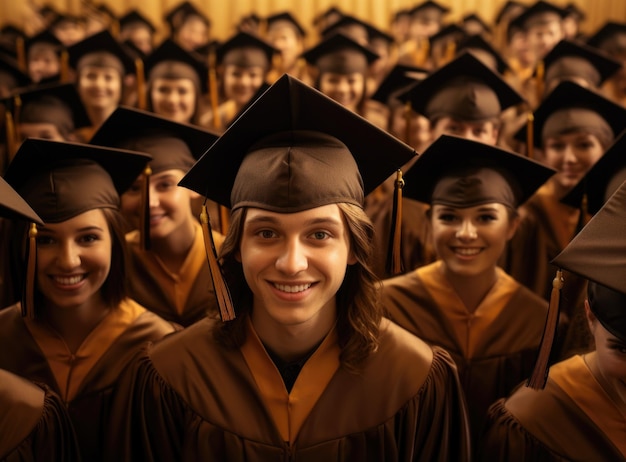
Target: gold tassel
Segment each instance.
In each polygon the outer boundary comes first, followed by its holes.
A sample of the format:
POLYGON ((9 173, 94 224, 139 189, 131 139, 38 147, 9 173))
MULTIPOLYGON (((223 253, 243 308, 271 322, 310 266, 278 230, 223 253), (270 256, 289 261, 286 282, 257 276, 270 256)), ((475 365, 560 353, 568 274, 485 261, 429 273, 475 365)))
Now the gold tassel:
POLYGON ((532 111, 529 111, 527 118, 527 157, 533 160, 534 156, 534 115, 532 111))
POLYGON ((560 292, 563 286, 563 281, 562 272, 559 268, 554 279, 546 321, 534 369, 531 376, 525 386, 538 390, 544 388, 548 379, 549 365, 548 365, 558 325, 560 306, 560 292))
POLYGON ((141 194, 140 227, 140 245, 143 250, 150 250, 151 246, 150 233, 150 199, 149 195, 150 185, 150 177, 152 173, 150 166, 146 166, 144 170, 144 176, 141 194))
POLYGON ((405 127, 405 140, 404 140, 406 144, 411 145, 411 132, 412 128, 411 120, 412 106, 410 101, 406 101, 404 109, 405 127))
POLYGON ((228 208, 222 205, 219 205, 220 223, 220 230, 221 234, 226 235, 228 232, 229 227, 230 223, 230 213, 228 208))
POLYGON ((430 41, 426 38, 418 38, 418 44, 415 62, 416 67, 426 67, 426 65, 430 51, 430 41))
POLYGON ((70 81, 69 74, 69 54, 67 50, 63 50, 61 53, 60 66, 60 81, 63 83, 67 83, 70 81))
POLYGON ((16 42, 16 50, 17 56, 18 66, 21 71, 25 73, 27 72, 27 67, 25 47, 25 41, 23 37, 17 37, 16 42))
POLYGON ((208 73, 208 85, 210 101, 213 114, 212 126, 216 130, 222 130, 222 125, 219 110, 219 104, 216 69, 216 59, 215 50, 211 48, 208 58, 208 64, 209 68, 208 73))
POLYGON ((446 45, 445 60, 441 65, 444 65, 448 63, 453 60, 456 53, 456 43, 454 40, 450 40, 446 45))
POLYGON ((138 109, 146 110, 147 106, 147 96, 146 92, 145 81, 144 64, 142 58, 135 58, 136 78, 137 104, 138 109))
POLYGON ((16 131, 12 114, 9 110, 6 110, 5 115, 5 125, 6 135, 7 155, 6 154, 7 161, 7 165, 12 160, 15 155, 17 151, 17 138, 16 131))
POLYGON ((204 241, 205 245, 206 255, 216 296, 221 318, 223 322, 232 320, 236 317, 230 292, 228 287, 225 281, 218 261, 211 230, 209 217, 205 200, 200 216, 200 221, 202 228, 204 241))
POLYGON ((37 225, 31 222, 28 235, 29 241, 27 259, 26 278, 23 295, 22 304, 22 316, 32 320, 35 318, 34 296, 37 259, 37 244, 36 240, 37 232, 37 225))
POLYGON ((401 255, 401 243, 402 203, 402 190, 404 186, 404 182, 401 170, 397 170, 397 176, 394 185, 394 194, 390 238, 388 253, 387 272, 392 275, 398 275, 403 271, 401 255))
POLYGON ((536 74, 536 95, 537 101, 538 103, 543 100, 544 84, 545 65, 543 61, 539 61, 537 65, 536 74))

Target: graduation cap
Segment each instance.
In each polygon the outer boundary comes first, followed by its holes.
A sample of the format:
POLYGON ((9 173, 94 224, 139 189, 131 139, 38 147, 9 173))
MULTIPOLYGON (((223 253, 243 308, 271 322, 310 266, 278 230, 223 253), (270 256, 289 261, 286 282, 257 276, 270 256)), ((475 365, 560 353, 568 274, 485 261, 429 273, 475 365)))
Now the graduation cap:
POLYGON ((55 53, 60 54, 66 47, 48 30, 43 30, 43 31, 27 39, 25 43, 25 48, 27 53, 35 47, 38 46, 44 46, 53 49, 55 53))
POLYGON ((445 14, 449 13, 450 9, 448 7, 444 6, 439 3, 434 1, 429 0, 421 3, 417 5, 410 9, 410 13, 413 19, 420 18, 440 22, 442 18, 445 14))
POLYGON ((467 38, 467 34, 464 29, 456 24, 452 23, 443 27, 436 33, 429 37, 431 55, 433 55, 434 50, 443 50, 446 63, 453 59, 460 43, 467 38))
POLYGON ((539 354, 533 373, 527 386, 537 389, 545 387, 548 375, 548 361, 553 344, 559 315, 559 303, 558 288, 568 282, 563 280, 561 270, 564 269, 589 280, 587 296, 591 310, 605 329, 622 341, 626 342, 626 257, 624 250, 626 246, 626 212, 626 184, 622 184, 607 202, 551 263, 559 268, 556 279, 560 282, 553 291, 539 354))
POLYGON ((576 21, 582 21, 586 19, 586 15, 584 11, 578 7, 575 3, 571 2, 570 2, 563 8, 566 14, 566 16, 570 16, 574 17, 576 21))
POLYGON ((74 84, 58 84, 38 85, 33 88, 27 88, 22 91, 13 94, 11 100, 11 109, 17 117, 16 122, 21 124, 26 123, 50 123, 57 127, 61 135, 66 137, 79 128, 90 126, 91 122, 74 84))
POLYGON ((276 27, 289 27, 295 30, 297 34, 301 37, 305 37, 307 35, 305 30, 295 17, 290 13, 285 11, 271 15, 266 18, 267 30, 276 27))
POLYGON ((268 70, 272 62, 272 55, 278 51, 264 40, 252 34, 241 31, 220 45, 216 50, 216 59, 218 64, 227 65, 235 65, 241 67, 259 67, 268 70))
POLYGON ((407 197, 429 204, 439 204, 463 208, 476 206, 489 203, 500 203, 512 208, 516 208, 527 200, 556 171, 526 157, 485 143, 449 135, 442 135, 429 146, 405 175, 405 185, 402 193, 407 197))
POLYGON ((461 120, 475 121, 499 118, 502 111, 507 108, 524 102, 523 98, 496 73, 487 67, 469 52, 464 52, 452 61, 432 73, 425 79, 399 97, 404 101, 410 101, 413 109, 433 121, 446 116, 461 120))
POLYGON ((12 24, 5 24, 0 30, 0 49, 18 60, 18 62, 23 59, 23 50, 25 42, 28 38, 27 34, 20 28, 12 24))
POLYGON ((626 131, 624 131, 598 161, 591 167, 580 181, 561 201, 566 204, 577 208, 582 207, 584 202, 585 211, 594 214, 599 210, 626 178, 626 131))
POLYGON ((367 22, 350 15, 343 15, 340 19, 327 27, 321 33, 323 40, 336 33, 341 33, 362 44, 366 45, 370 43, 374 40, 382 40, 388 43, 393 43, 394 38, 367 22))
POLYGON ((343 12, 337 7, 331 6, 313 18, 313 24, 318 25, 324 22, 326 26, 330 25, 325 23, 330 20, 332 21, 340 19, 343 15, 343 12))
POLYGON ((167 12, 164 19, 168 24, 172 31, 176 31, 192 16, 200 18, 209 28, 211 24, 211 20, 189 1, 184 1, 167 12))
MULTIPOLYGON (((575 130, 591 131, 600 135, 611 142, 626 126, 626 109, 597 93, 570 81, 563 81, 552 91, 534 112, 533 131, 533 145, 540 148, 546 138, 575 130)), ((515 139, 524 142, 528 139, 528 127, 525 126, 515 134, 515 139)))
POLYGON ((551 263, 587 279, 591 282, 588 299, 591 309, 605 329, 626 343, 626 255, 624 251, 626 244, 626 183, 622 183, 606 203, 551 263))
POLYGON ((497 50, 481 35, 476 34, 466 37, 465 40, 461 41, 458 46, 458 52, 467 51, 471 53, 488 67, 496 71, 500 74, 504 74, 509 69, 508 65, 497 50))
POLYGON ((150 175, 159 173, 169 170, 181 170, 185 173, 193 166, 195 162, 213 143, 219 135, 194 125, 178 123, 150 112, 128 107, 118 107, 91 138, 90 144, 114 147, 147 153, 153 156, 144 172, 140 221, 140 240, 143 249, 150 249, 149 214, 149 187, 150 175))
POLYGON ((5 83, 11 89, 28 85, 31 81, 30 77, 21 70, 20 70, 18 62, 10 56, 0 52, 0 83, 5 83))
POLYGON ((396 97, 401 93, 406 91, 412 86, 423 80, 427 76, 429 71, 425 69, 413 66, 396 64, 389 72, 381 82, 370 98, 372 100, 377 101, 385 105, 396 106, 403 103, 396 97))
POLYGON ((62 13, 56 12, 51 22, 48 27, 52 29, 59 27, 66 24, 81 24, 85 23, 85 18, 81 15, 74 14, 70 13, 62 13))
POLYGON ((482 34, 491 32, 490 26, 476 13, 471 13, 464 16, 461 20, 464 29, 468 35, 482 34))
POLYGON ((328 72, 347 74, 356 72, 365 73, 372 62, 379 58, 377 54, 368 48, 355 41, 342 33, 336 33, 314 47, 306 51, 302 55, 306 61, 317 68, 321 73, 328 72))
POLYGON ((40 224, 44 224, 42 220, 18 193, 0 176, 0 216, 11 219, 21 219, 26 220, 40 224))
MULTIPOLYGON (((150 158, 147 154, 75 143, 61 142, 32 138, 28 138, 23 142, 6 171, 4 178, 30 205, 45 223, 60 223, 95 208, 119 209, 120 201, 119 195, 130 186, 150 158)), ((32 224, 29 233, 29 247, 25 290, 22 308, 24 316, 34 317, 34 285, 36 262, 36 227, 32 224)))
POLYGON ((115 67, 122 75, 132 74, 135 70, 135 62, 118 42, 114 38, 108 30, 103 30, 73 45, 68 48, 69 58, 69 63, 74 69, 79 70, 85 65, 115 67))
POLYGON ((549 2, 540 0, 527 8, 510 22, 518 26, 525 30, 529 28, 537 25, 549 23, 555 21, 561 21, 565 16, 565 11, 561 8, 549 2))
MULTIPOLYGON (((191 169, 179 184, 234 210, 243 207, 254 207, 281 213, 294 213, 334 203, 348 203, 363 207, 364 196, 388 178, 390 174, 408 162, 415 154, 413 149, 316 90, 291 76, 285 74, 279 79, 236 120, 191 169)), ((212 274, 217 292, 223 294, 218 300, 223 320, 233 319, 234 312, 228 292, 216 266, 214 253, 209 251, 213 256, 212 274)), ((206 216, 203 220, 205 240, 209 235, 206 216)))
POLYGON ((151 33, 155 33, 156 29, 153 23, 144 15, 136 9, 133 9, 128 12, 119 18, 120 30, 133 27, 142 26, 147 27, 151 33))
POLYGON ((611 56, 621 55, 626 52, 626 23, 620 23, 610 21, 606 23, 590 37, 588 38, 587 43, 589 45, 599 49, 607 53, 611 56))
POLYGON ((579 77, 590 83, 593 87, 599 87, 605 80, 618 71, 621 67, 621 63, 611 58, 606 54, 598 52, 594 48, 569 40, 562 40, 543 58, 544 72, 544 79, 547 83, 554 79, 565 79, 579 77))
POLYGON ((151 80, 155 78, 169 78, 173 79, 184 78, 192 79, 201 93, 206 93, 208 86, 208 70, 207 66, 193 55, 182 48, 171 39, 165 39, 145 60, 145 74, 147 78, 151 80))
POLYGON ((524 11, 527 7, 519 1, 507 0, 498 11, 496 15, 494 20, 495 24, 500 24, 506 18, 512 18, 516 17, 524 11))

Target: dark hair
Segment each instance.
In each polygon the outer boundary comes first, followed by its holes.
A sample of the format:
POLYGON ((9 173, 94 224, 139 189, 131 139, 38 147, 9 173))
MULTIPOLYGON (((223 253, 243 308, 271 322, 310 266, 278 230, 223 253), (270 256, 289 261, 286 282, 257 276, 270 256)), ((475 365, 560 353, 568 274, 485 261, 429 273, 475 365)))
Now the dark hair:
MULTIPOLYGON (((110 270, 101 288, 102 299, 108 307, 116 308, 128 294, 127 275, 127 269, 128 261, 125 234, 126 223, 119 210, 107 208, 101 209, 108 224, 112 245, 110 270)), ((10 255, 13 293, 13 299, 19 299, 19 295, 23 292, 25 284, 26 266, 27 266, 26 257, 27 240, 29 223, 16 221, 11 234, 13 238, 11 242, 21 242, 22 246, 13 246, 14 251, 10 255)), ((35 284, 35 307, 40 307, 43 296, 35 284)))
MULTIPOLYGON (((351 251, 358 262, 348 266, 344 280, 336 295, 337 305, 337 326, 338 340, 341 351, 340 360, 343 366, 350 371, 357 372, 363 361, 378 348, 379 327, 383 311, 380 302, 380 289, 379 280, 370 268, 371 264, 374 229, 370 219, 360 207, 351 204, 337 203, 349 231, 351 251)), ((221 248, 220 257, 226 280, 230 289, 237 316, 235 320, 219 324, 214 333, 216 339, 224 345, 233 348, 239 348, 245 341, 245 318, 249 316, 252 305, 252 294, 245 280, 242 265, 235 257, 240 245, 246 209, 241 207, 232 213, 229 231, 221 248)))

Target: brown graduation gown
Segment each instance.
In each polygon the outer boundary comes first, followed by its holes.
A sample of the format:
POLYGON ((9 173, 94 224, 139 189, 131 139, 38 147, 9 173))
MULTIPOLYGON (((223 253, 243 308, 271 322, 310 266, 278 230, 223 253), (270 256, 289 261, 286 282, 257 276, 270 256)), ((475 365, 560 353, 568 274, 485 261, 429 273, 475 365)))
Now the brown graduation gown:
POLYGON ((440 270, 442 262, 438 261, 412 272, 383 282, 383 303, 390 318, 403 327, 429 343, 444 348, 449 352, 456 363, 467 402, 471 429, 475 439, 483 423, 489 406, 500 397, 505 397, 523 380, 531 374, 544 327, 547 310, 547 303, 516 282, 502 270, 498 271, 498 280, 474 313, 470 313, 440 270))
MULTIPOLYGON (((136 230, 127 235, 127 244, 130 250, 129 296, 162 318, 185 327, 203 318, 208 314, 216 317, 219 313, 215 294, 206 257, 202 232, 199 224, 195 224, 197 228, 193 245, 178 273, 173 273, 168 270, 153 252, 143 250, 139 244, 139 234, 136 230)), ((224 239, 222 235, 214 232, 215 245, 219 248, 224 239)))
POLYGON ((626 417, 609 398, 589 370, 581 356, 577 355, 551 367, 546 388, 538 391, 521 386, 507 399, 501 399, 490 408, 489 423, 482 438, 479 460, 520 462, 527 461, 613 461, 626 460, 626 417))
POLYGON ((38 386, 22 378, 0 368, 0 460, 4 462, 49 461, 79 461, 80 457, 72 425, 62 401, 44 385, 38 386))
POLYGON ((382 321, 379 349, 369 357, 360 373, 350 373, 340 366, 335 331, 331 331, 301 370, 290 394, 248 320, 246 340, 242 348, 228 348, 216 343, 211 333, 215 320, 207 318, 149 348, 135 365, 135 370, 125 376, 122 386, 134 389, 131 403, 122 403, 121 410, 127 413, 129 432, 114 434, 108 448, 125 447, 125 453, 110 455, 114 460, 137 460, 338 461, 462 461, 468 458, 468 431, 462 397, 454 365, 446 352, 429 346, 387 320, 382 321))
POLYGON ((44 327, 38 324, 35 331, 39 337, 36 339, 22 316, 19 304, 0 311, 0 367, 32 381, 44 383, 60 396, 72 397, 65 401, 76 432, 83 460, 100 460, 103 450, 104 433, 108 425, 119 426, 109 420, 110 408, 115 397, 116 382, 122 372, 139 349, 145 342, 159 339, 165 335, 174 331, 174 327, 154 314, 144 309, 128 298, 120 305, 119 310, 125 310, 135 314, 104 351, 99 351, 99 342, 91 342, 83 351, 100 356, 94 362, 90 356, 81 357, 82 345, 73 360, 65 351, 44 352, 40 347, 39 341, 59 346, 60 340, 52 335, 44 339, 44 327), (89 361, 94 364, 87 370, 81 369, 82 363, 89 361), (67 383, 59 385, 57 377, 67 377, 67 383), (79 374, 83 379, 79 382, 74 376, 79 374))

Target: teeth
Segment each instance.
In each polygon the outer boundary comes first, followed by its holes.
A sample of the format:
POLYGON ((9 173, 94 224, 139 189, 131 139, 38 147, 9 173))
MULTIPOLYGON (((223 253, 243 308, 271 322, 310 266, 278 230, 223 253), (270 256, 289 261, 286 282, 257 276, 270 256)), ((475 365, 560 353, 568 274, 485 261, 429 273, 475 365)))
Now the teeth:
POLYGON ((301 292, 310 288, 312 284, 311 283, 292 286, 288 285, 279 284, 275 283, 274 286, 279 290, 289 293, 294 293, 301 292))
POLYGON ((470 256, 477 255, 480 251, 480 249, 476 248, 457 248, 455 249, 456 253, 466 256, 470 256))
POLYGON ((83 278, 83 277, 84 276, 80 275, 79 276, 65 277, 55 277, 55 281, 59 283, 60 284, 67 285, 71 285, 79 283, 83 278))

